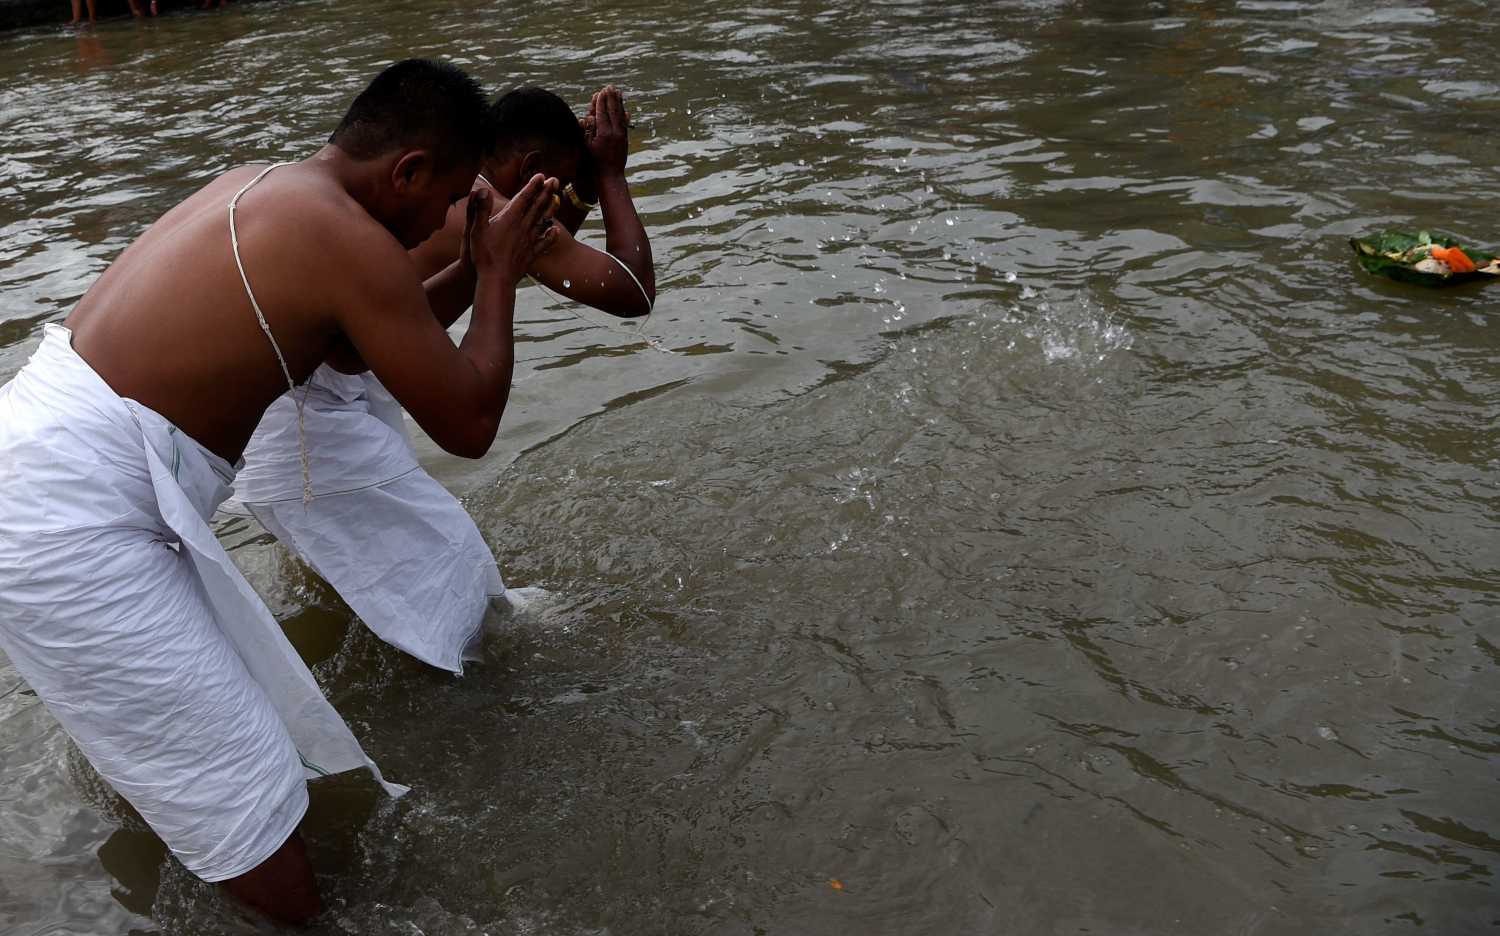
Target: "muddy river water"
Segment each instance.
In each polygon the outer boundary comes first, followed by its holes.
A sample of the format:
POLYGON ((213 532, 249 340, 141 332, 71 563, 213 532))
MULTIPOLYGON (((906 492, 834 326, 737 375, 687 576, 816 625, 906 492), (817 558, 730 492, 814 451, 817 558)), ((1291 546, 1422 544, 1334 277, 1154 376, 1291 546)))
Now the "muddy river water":
MULTIPOLYGON (((336 594, 247 520, 222 519, 218 530, 385 773, 415 790, 391 802, 361 775, 316 782, 307 834, 329 906, 315 934, 1340 934, 1493 932, 1500 852, 1500 287, 1429 291, 1370 278, 1349 262, 1347 236, 1386 227, 1435 228, 1500 247, 1500 21, 1484 0, 1256 0, 944 3, 879 0, 531 4, 292 1, 0 37, 0 380, 9 379, 109 260, 159 214, 227 166, 310 154, 364 81, 387 61, 416 54, 457 60, 493 88, 541 82, 579 106, 604 82, 622 86, 636 115, 630 173, 658 260, 659 306, 641 328, 522 291, 516 388, 496 448, 468 463, 423 444, 424 463, 466 501, 513 585, 543 586, 554 598, 511 622, 461 681, 424 668, 369 636, 336 594)), ((98 779, 10 666, 0 657, 0 930, 7 934, 248 933, 266 930, 186 872, 98 779)))

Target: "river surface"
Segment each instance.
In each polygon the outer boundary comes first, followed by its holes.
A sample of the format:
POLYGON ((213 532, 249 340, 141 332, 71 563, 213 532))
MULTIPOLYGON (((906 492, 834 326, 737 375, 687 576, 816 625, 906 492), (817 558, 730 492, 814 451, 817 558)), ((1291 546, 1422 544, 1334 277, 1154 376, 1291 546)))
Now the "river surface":
MULTIPOLYGON (((495 88, 542 82, 579 106, 606 81, 625 88, 636 123, 630 173, 658 260, 659 305, 642 329, 522 291, 517 384, 496 449, 471 463, 422 447, 426 465, 466 500, 512 585, 543 586, 555 597, 514 619, 461 681, 426 669, 370 637, 335 594, 246 520, 221 520, 220 532, 386 775, 415 789, 391 802, 361 775, 316 782, 307 833, 328 906, 314 934, 1234 934, 1494 933, 1500 834, 1500 287, 1429 291, 1370 278, 1351 263, 1346 237, 1386 227, 1434 228, 1500 246, 1500 21, 1482 0, 987 2, 368 3, 292 1, 0 37, 0 380, 8 379, 112 257, 162 212, 228 166, 309 155, 376 69, 408 54, 450 57, 495 88)), ((98 779, 10 667, 0 659, 0 930, 9 935, 267 932, 183 868, 98 779)))

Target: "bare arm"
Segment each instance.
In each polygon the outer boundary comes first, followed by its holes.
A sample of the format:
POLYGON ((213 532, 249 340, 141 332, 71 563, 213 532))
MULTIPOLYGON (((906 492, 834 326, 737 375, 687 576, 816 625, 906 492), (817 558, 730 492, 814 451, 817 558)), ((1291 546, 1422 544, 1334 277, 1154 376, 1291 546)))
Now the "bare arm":
MULTIPOLYGON (((593 184, 599 191, 606 230, 606 254, 580 242, 571 235, 584 215, 564 199, 558 210, 559 218, 568 217, 572 225, 563 222, 554 245, 538 258, 529 273, 554 292, 618 317, 628 318, 648 314, 654 302, 654 267, 648 235, 636 212, 624 177, 625 135, 616 123, 608 120, 605 132, 593 134, 593 147, 609 160, 597 174, 593 184), (629 267, 635 278, 625 272, 611 254, 629 267)), ((435 315, 446 329, 466 311, 473 287, 444 291, 444 276, 462 283, 454 264, 464 242, 464 202, 450 211, 445 227, 411 252, 424 277, 435 315)), ((585 120, 585 129, 596 125, 597 102, 585 120)), ((598 103, 608 92, 600 91, 594 98, 598 103)))
MULTIPOLYGON (((445 226, 409 254, 416 266, 430 309, 442 328, 447 329, 471 306, 478 283, 477 272, 466 248, 468 198, 450 208, 445 226)), ((347 374, 359 374, 371 369, 349 342, 345 339, 328 355, 327 363, 337 371, 347 374)))
MULTIPOLYGON (((425 282, 441 274, 456 260, 460 258, 465 238, 468 198, 450 208, 444 226, 410 252, 425 282)), ((492 213, 500 209, 498 205, 490 209, 492 213)), ((454 321, 462 313, 461 309, 453 317, 454 321)), ((467 298, 472 298, 472 291, 467 298)))
MULTIPOLYGON (((651 308, 641 289, 605 254, 576 240, 563 224, 554 244, 536 260, 530 272, 534 278, 555 292, 618 317, 633 317, 646 314, 651 308)), ((424 284, 435 316, 444 329, 451 326, 469 307, 474 291, 474 280, 463 278, 460 253, 464 238, 466 200, 451 210, 446 226, 410 253, 420 272, 427 277, 424 284)), ((347 372, 358 372, 362 367, 347 371, 355 362, 338 361, 335 365, 347 372)), ((649 247, 642 228, 641 238, 649 262, 649 247)), ((494 195, 495 204, 504 204, 503 197, 494 195)), ((573 207, 563 200, 559 211, 573 207)))
POLYGON ((612 85, 595 94, 585 121, 585 137, 596 171, 595 182, 605 224, 607 252, 626 266, 639 282, 637 293, 644 292, 644 307, 639 314, 649 311, 655 300, 654 266, 649 239, 636 211, 625 176, 625 166, 628 153, 628 117, 620 92, 612 85))
POLYGON ((440 272, 426 279, 423 285, 431 309, 438 322, 445 329, 460 317, 472 304, 478 284, 478 275, 474 263, 466 254, 451 263, 440 272))
POLYGON ((533 277, 553 291, 617 317, 627 318, 645 315, 650 311, 650 303, 640 287, 608 255, 576 240, 565 231, 559 231, 555 244, 535 262, 531 271, 533 277))
POLYGON ((404 250, 389 242, 365 254, 360 276, 353 278, 339 323, 356 351, 424 431, 445 450, 464 457, 481 457, 493 443, 508 397, 514 361, 513 340, 514 287, 517 280, 555 236, 554 226, 540 227, 550 216, 555 180, 544 181, 536 176, 493 222, 487 217, 491 202, 487 194, 471 198, 467 214, 477 279, 471 325, 456 349, 429 306, 404 250))
MULTIPOLYGON (((592 187, 601 204, 606 236, 606 253, 576 241, 571 235, 577 231, 586 215, 564 200, 556 216, 567 232, 558 232, 556 244, 540 255, 530 272, 539 281, 555 292, 621 318, 647 315, 655 301, 654 263, 648 236, 633 203, 625 175, 628 146, 628 117, 620 92, 611 85, 595 94, 583 123, 593 172, 592 187)), ((475 290, 471 280, 464 279, 461 254, 465 239, 465 202, 450 210, 445 226, 411 252, 422 274, 433 311, 444 329, 463 315, 475 290)))

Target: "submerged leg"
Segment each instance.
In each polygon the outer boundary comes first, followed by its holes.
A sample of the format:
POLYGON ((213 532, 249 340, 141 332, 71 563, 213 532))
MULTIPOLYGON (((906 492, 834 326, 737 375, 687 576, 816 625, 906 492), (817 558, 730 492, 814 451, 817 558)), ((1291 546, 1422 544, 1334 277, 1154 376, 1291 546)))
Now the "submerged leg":
POLYGON ((318 889, 300 832, 294 831, 284 844, 260 865, 246 873, 223 882, 227 891, 244 904, 278 921, 293 924, 306 923, 320 911, 321 905, 318 889))
MULTIPOLYGON (((154 529, 87 529, 34 538, 35 565, 23 573, 28 588, 9 587, 17 571, 0 561, 0 648, 103 778, 128 801, 192 873, 210 882, 231 881, 230 890, 255 908, 283 920, 306 920, 318 911, 317 890, 297 828, 309 805, 304 766, 284 721, 230 639, 190 556, 168 549, 154 529)), ((8 501, 0 527, 14 509, 8 501)), ((8 558, 14 547, 1 543, 8 558)))

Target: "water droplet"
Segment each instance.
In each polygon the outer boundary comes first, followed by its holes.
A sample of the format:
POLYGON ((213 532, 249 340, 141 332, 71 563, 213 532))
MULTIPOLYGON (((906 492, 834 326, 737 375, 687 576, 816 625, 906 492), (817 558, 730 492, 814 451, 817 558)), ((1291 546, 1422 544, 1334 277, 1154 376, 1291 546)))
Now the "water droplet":
POLYGON ((1017 274, 1013 272, 1007 272, 1004 277, 1004 278, 1007 283, 1012 283, 1016 282, 1017 278, 1017 274))
POLYGON ((949 217, 945 219, 946 226, 955 226, 956 222, 953 217, 949 217))
POLYGON ((563 279, 563 286, 566 290, 566 288, 571 288, 571 279, 563 279))

